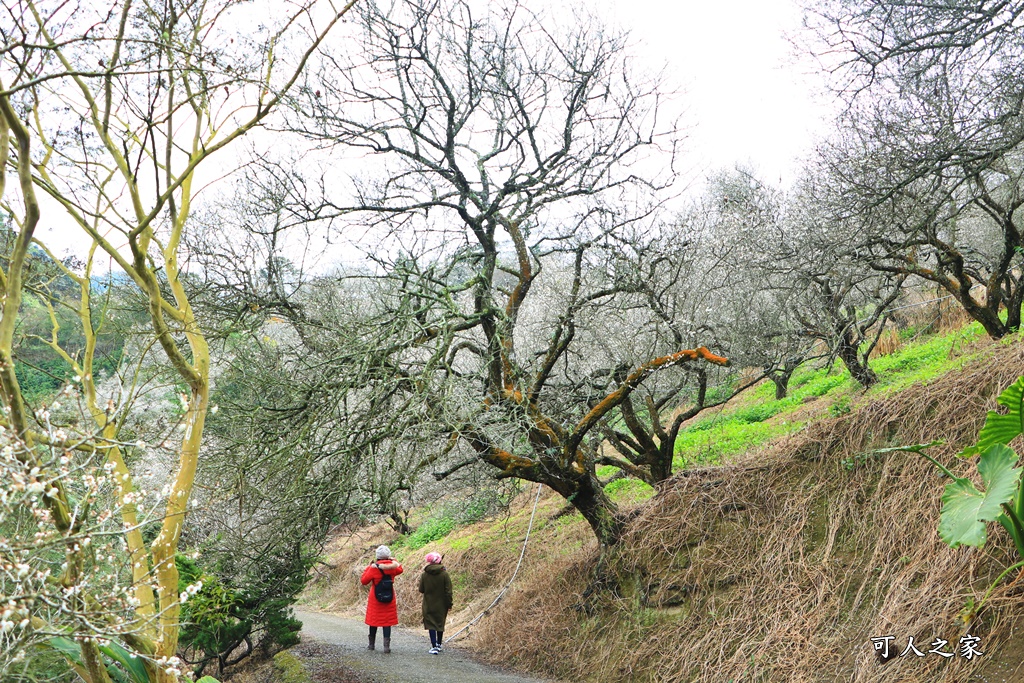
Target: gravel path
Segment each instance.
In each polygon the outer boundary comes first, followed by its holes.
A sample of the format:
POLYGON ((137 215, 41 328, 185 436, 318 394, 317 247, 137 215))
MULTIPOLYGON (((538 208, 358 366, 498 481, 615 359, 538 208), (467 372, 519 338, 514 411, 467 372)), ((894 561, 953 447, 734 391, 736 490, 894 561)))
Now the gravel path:
POLYGON ((324 613, 296 610, 296 615, 303 623, 302 635, 304 639, 311 637, 327 648, 318 648, 318 655, 328 648, 334 663, 355 671, 378 683, 544 683, 541 679, 531 678, 507 672, 471 660, 468 651, 449 645, 441 655, 428 654, 429 641, 424 630, 394 629, 391 644, 392 654, 386 655, 381 652, 381 635, 378 630, 377 651, 366 651, 367 627, 361 622, 324 613))

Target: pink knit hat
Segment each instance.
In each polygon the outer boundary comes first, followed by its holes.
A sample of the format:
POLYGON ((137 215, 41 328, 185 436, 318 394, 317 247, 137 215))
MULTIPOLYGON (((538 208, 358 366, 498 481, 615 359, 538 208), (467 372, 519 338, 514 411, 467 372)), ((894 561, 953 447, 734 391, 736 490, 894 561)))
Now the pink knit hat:
POLYGON ((426 555, 425 560, 426 564, 438 564, 442 561, 442 557, 439 553, 435 552, 431 552, 426 555))

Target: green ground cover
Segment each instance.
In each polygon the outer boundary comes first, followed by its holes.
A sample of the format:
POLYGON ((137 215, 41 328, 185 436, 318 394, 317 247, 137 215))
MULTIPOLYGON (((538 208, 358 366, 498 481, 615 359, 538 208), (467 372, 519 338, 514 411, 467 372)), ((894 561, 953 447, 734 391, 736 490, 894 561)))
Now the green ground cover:
MULTIPOLYGON (((903 389, 915 383, 927 383, 965 364, 981 350, 977 343, 985 338, 982 328, 976 323, 955 331, 908 341, 893 354, 872 359, 871 366, 879 377, 879 382, 866 393, 850 376, 839 363, 830 368, 809 366, 798 370, 790 381, 790 395, 780 400, 774 399, 774 385, 766 381, 748 391, 719 411, 697 419, 680 431, 676 444, 674 469, 720 464, 729 457, 762 445, 778 437, 797 432, 809 422, 825 414, 838 415, 849 412, 854 404, 903 389)), ((399 539, 395 545, 414 550, 446 537, 457 529, 489 516, 493 509, 478 502, 459 506, 459 510, 443 505, 425 511, 413 532, 399 539)), ((606 491, 616 504, 631 505, 649 499, 655 490, 645 483, 631 478, 614 478, 619 471, 610 465, 597 468, 598 477, 607 483, 606 491)), ((452 542, 452 548, 468 541, 458 539, 452 542)), ((721 394, 731 390, 723 386, 721 394)))
POLYGON ((926 384, 969 361, 976 353, 977 342, 985 338, 980 324, 974 323, 962 329, 909 342, 892 354, 872 359, 871 366, 878 376, 879 382, 865 393, 842 366, 800 368, 790 381, 790 395, 780 400, 774 399, 774 385, 765 381, 719 412, 700 418, 680 431, 675 448, 675 469, 720 464, 725 458, 764 444, 774 438, 799 431, 806 423, 808 412, 816 415, 825 410, 836 416, 849 411, 853 403, 892 393, 917 383, 926 384), (819 406, 818 411, 800 410, 811 401, 819 406))

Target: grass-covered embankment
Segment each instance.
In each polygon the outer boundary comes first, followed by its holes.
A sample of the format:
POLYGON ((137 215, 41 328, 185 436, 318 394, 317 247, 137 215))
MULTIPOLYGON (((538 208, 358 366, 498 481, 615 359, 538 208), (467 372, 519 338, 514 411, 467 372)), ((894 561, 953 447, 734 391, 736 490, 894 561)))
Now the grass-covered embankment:
MULTIPOLYGON (((997 526, 986 550, 950 549, 940 542, 935 531, 944 480, 920 457, 904 453, 874 454, 874 448, 943 439, 948 443, 934 453, 962 473, 974 471, 970 463, 956 463, 955 452, 972 440, 998 392, 1024 372, 1024 347, 1018 337, 991 343, 970 327, 913 344, 873 362, 881 382, 866 393, 840 372, 806 371, 794 378, 792 397, 775 402, 771 385, 752 389, 738 403, 689 425, 687 444, 679 450, 680 464, 702 465, 681 472, 641 506, 624 540, 601 560, 585 522, 554 496, 543 495, 523 571, 499 608, 473 629, 469 642, 492 659, 570 681, 899 681, 958 683, 992 675, 1014 681, 1024 642, 1014 633, 1024 614, 1015 586, 998 587, 981 612, 976 609, 993 578, 1013 560, 1012 544, 997 526), (921 645, 942 637, 953 646, 967 632, 982 638, 983 659, 901 658, 882 666, 876 662, 869 637, 893 634, 901 651, 910 635, 921 645)), ((531 511, 532 490, 516 501, 508 517, 461 526, 402 557, 412 569, 426 550, 441 550, 456 582, 455 628, 487 604, 511 574, 531 511)), ((346 585, 380 535, 373 533, 339 544, 335 580, 346 585)), ((405 581, 400 593, 406 625, 417 626, 414 581, 405 581)), ((359 611, 360 595, 322 592, 320 604, 359 611)), ((638 500, 637 483, 622 479, 612 484, 620 501, 638 500)))

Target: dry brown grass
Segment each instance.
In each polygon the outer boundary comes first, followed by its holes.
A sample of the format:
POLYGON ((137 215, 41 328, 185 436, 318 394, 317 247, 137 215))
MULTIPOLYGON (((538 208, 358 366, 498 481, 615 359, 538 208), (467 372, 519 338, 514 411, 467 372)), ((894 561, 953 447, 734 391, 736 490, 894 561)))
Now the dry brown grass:
POLYGON ((890 355, 898 350, 902 347, 902 341, 897 330, 889 326, 882 332, 876 345, 872 350, 870 358, 875 358, 890 355))
POLYGON ((973 320, 959 303, 941 291, 928 293, 920 292, 910 299, 919 299, 922 305, 909 307, 901 310, 893 316, 893 320, 899 329, 915 328, 916 334, 927 333, 936 333, 940 334, 959 329, 973 320))
MULTIPOLYGON (((450 635, 486 608, 509 580, 516 566, 532 508, 535 489, 531 488, 513 502, 509 514, 457 530, 442 540, 415 550, 394 546, 395 555, 403 564, 404 572, 395 582, 399 612, 400 626, 421 630, 421 597, 417 589, 423 559, 428 552, 436 551, 444 554, 444 563, 453 581, 455 609, 448 616, 447 631, 450 635)), ((381 523, 355 532, 336 536, 327 548, 330 566, 321 566, 303 596, 303 603, 318 609, 360 619, 364 616, 368 590, 358 582, 362 572, 373 557, 373 550, 381 543, 392 545, 397 535, 385 524, 381 523)), ((597 547, 588 526, 581 521, 566 520, 559 515, 565 508, 564 499, 546 490, 540 500, 533 532, 517 582, 531 583, 539 571, 563 571, 566 559, 580 549, 597 547)))
MULTIPOLYGON (((957 618, 969 600, 980 601, 986 587, 1013 558, 1010 539, 996 526, 985 552, 970 548, 951 550, 939 541, 936 531, 943 480, 923 458, 905 453, 869 455, 874 448, 944 439, 950 444, 933 451, 948 463, 960 447, 972 441, 999 391, 1024 372, 1024 346, 991 343, 981 361, 922 386, 859 406, 849 414, 815 423, 800 433, 731 466, 686 472, 670 481, 635 519, 622 543, 599 564, 596 551, 578 553, 575 561, 561 567, 536 568, 510 592, 501 610, 480 625, 473 640, 477 648, 498 660, 569 680, 606 681, 885 681, 956 682, 973 680, 989 667, 1003 666, 1003 680, 1023 680, 1017 670, 1024 641, 1012 634, 1024 616, 1019 587, 1001 586, 982 612, 966 626, 957 618), (961 658, 898 658, 882 666, 875 661, 869 637, 893 634, 901 651, 912 634, 919 646, 940 637, 954 645, 966 631, 982 638, 983 658, 972 662, 961 658)), ((960 473, 973 473, 973 464, 961 462, 955 466, 960 473)))
POLYGON ((955 301, 945 300, 947 301, 940 302, 937 308, 935 326, 934 328, 937 333, 944 333, 957 330, 974 321, 972 317, 955 301))

